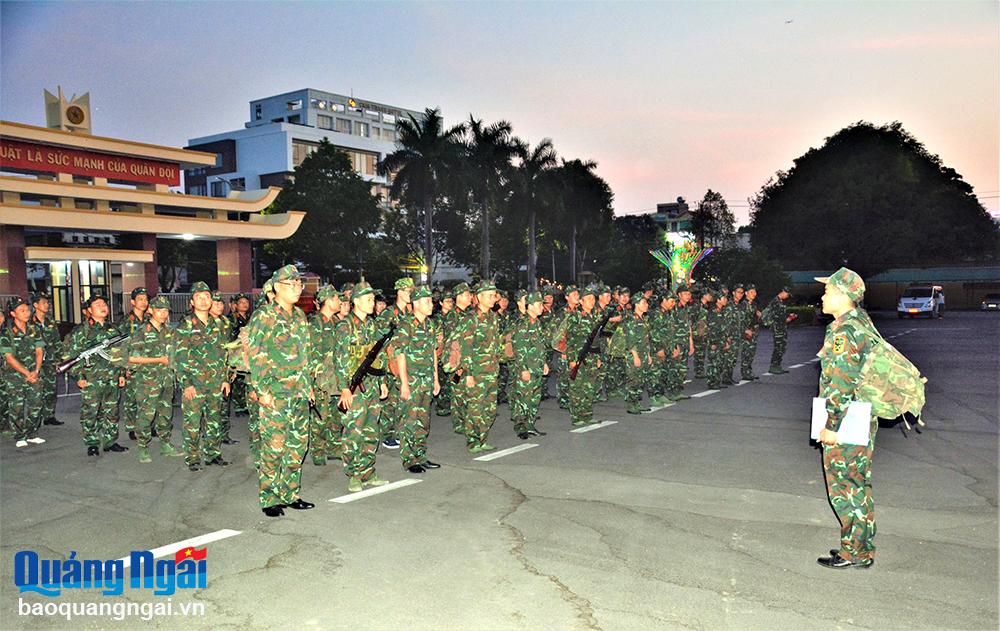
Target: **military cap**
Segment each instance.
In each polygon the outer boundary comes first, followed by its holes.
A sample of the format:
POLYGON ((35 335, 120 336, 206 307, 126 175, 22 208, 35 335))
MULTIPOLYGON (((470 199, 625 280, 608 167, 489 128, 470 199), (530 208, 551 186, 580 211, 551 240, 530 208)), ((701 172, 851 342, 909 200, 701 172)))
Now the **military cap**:
POLYGON ((504 299, 508 299, 508 295, 506 291, 498 289, 496 290, 497 292, 498 298, 504 299))
POLYGON ((543 302, 542 295, 538 292, 531 292, 526 294, 525 301, 526 305, 528 304, 539 303, 543 302))
POLYGON ((319 288, 315 296, 316 301, 321 305, 327 300, 332 298, 338 295, 336 288, 332 285, 326 284, 319 288))
POLYGON ((136 287, 131 291, 130 295, 133 300, 139 295, 148 295, 146 288, 142 287, 136 287))
POLYGON ((741 283, 737 283, 732 286, 732 291, 736 291, 738 289, 744 289, 744 285, 741 283))
POLYGON ((190 293, 194 294, 202 292, 211 292, 209 286, 203 281, 196 281, 191 287, 190 293))
POLYGON ((7 311, 13 311, 21 305, 31 306, 27 299, 23 297, 19 296, 14 296, 8 300, 7 307, 7 311))
POLYGON ((151 299, 149 304, 150 308, 154 308, 158 309, 163 308, 170 308, 170 302, 166 295, 159 294, 151 299))
POLYGON ((778 294, 779 293, 783 292, 791 294, 792 292, 790 287, 786 285, 787 286, 782 286, 779 290, 778 294))
POLYGON ((376 290, 368 283, 363 281, 354 285, 351 295, 353 300, 369 294, 375 294, 376 290))
POLYGON ((104 301, 107 305, 107 301, 105 297, 99 294, 92 294, 89 298, 85 300, 83 304, 83 308, 90 308, 95 301, 99 300, 104 301))
POLYGON ((224 300, 221 292, 217 290, 216 290, 211 293, 211 295, 213 302, 224 302, 224 300))
POLYGON ((280 268, 274 272, 271 279, 274 283, 291 280, 301 279, 301 276, 297 268, 291 263, 280 268))
POLYGON ((845 267, 841 267, 829 277, 815 277, 816 280, 824 284, 832 285, 841 291, 850 299, 856 302, 862 298, 865 292, 865 284, 861 277, 855 272, 845 267))
POLYGON ((394 286, 394 290, 413 289, 415 285, 414 280, 410 277, 404 277, 395 281, 394 286))
POLYGON ((568 296, 569 294, 574 293, 582 294, 580 290, 576 285, 571 284, 566 286, 564 291, 564 295, 568 296))
POLYGON ((688 291, 689 292, 693 290, 687 284, 683 283, 682 283, 678 285, 676 291, 678 295, 682 292, 688 291))
POLYGON ((751 283, 747 283, 745 286, 745 290, 748 291, 752 290, 756 290, 756 288, 755 284, 751 283))
POLYGON ((251 300, 251 295, 243 292, 241 292, 236 294, 231 298, 231 302, 234 303, 238 302, 240 299, 244 299, 251 300))
POLYGON ((415 301, 424 298, 433 298, 433 291, 429 286, 425 285, 420 285, 414 287, 412 294, 411 299, 415 301))
POLYGON ((592 284, 588 284, 584 289, 579 291, 581 298, 587 295, 591 295, 595 297, 601 293, 599 286, 592 284))
POLYGON ((482 293, 488 291, 496 291, 496 286, 490 281, 486 280, 482 280, 476 284, 475 289, 476 294, 482 293))
POLYGON ((549 295, 553 296, 558 295, 561 293, 558 287, 554 285, 545 285, 542 290, 543 295, 549 295))
POLYGON ((526 297, 528 293, 525 289, 519 289, 514 292, 514 298, 515 302, 519 302, 521 299, 526 297))
POLYGON ((49 294, 44 290, 42 291, 34 292, 30 295, 30 299, 32 304, 36 303, 43 299, 49 300, 50 298, 49 294))
POLYGON ((472 292, 468 284, 469 283, 461 282, 453 287, 452 292, 453 297, 466 292, 472 292))
POLYGON ((611 288, 603 283, 599 283, 597 287, 598 295, 605 294, 611 294, 612 292, 611 288))
POLYGON ((380 290, 376 289, 374 289, 375 295, 375 301, 378 302, 388 302, 385 296, 380 290))

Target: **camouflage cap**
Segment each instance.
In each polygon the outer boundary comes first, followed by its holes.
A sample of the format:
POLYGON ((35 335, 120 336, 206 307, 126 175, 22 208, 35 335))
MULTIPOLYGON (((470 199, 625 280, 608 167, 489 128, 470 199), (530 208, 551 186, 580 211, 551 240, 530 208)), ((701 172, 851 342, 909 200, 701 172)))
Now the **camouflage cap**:
POLYGON ((213 302, 224 302, 224 300, 221 292, 217 290, 211 292, 211 295, 213 302))
POLYGON ((756 285, 753 283, 747 283, 745 286, 745 290, 748 291, 752 290, 756 290, 756 285))
POLYGON ((566 286, 564 291, 564 295, 568 296, 569 294, 574 293, 581 294, 582 296, 580 289, 576 286, 572 284, 566 286))
POLYGON ((414 301, 424 298, 433 298, 433 291, 429 286, 425 285, 419 285, 414 287, 411 298, 414 301))
POLYGON ((678 285, 676 289, 676 293, 679 294, 682 292, 688 292, 692 291, 691 287, 684 283, 682 283, 678 285))
POLYGON ((619 295, 628 295, 630 296, 632 292, 631 291, 629 287, 625 286, 619 286, 618 291, 619 295))
POLYGON ((367 282, 362 281, 353 286, 351 297, 355 300, 363 296, 376 293, 375 289, 367 282))
POLYGON ((732 291, 740 290, 744 290, 745 292, 745 286, 741 283, 737 283, 732 286, 732 291))
POLYGON ((466 292, 471 292, 470 286, 465 282, 460 282, 452 288, 452 295, 453 297, 466 292))
POLYGON ((327 300, 339 295, 336 289, 333 285, 327 284, 319 288, 315 295, 315 299, 320 305, 324 304, 327 300))
POLYGON ((136 287, 131 291, 130 296, 133 300, 139 295, 148 295, 146 288, 142 287, 136 287))
POLYGON ((27 299, 23 297, 19 296, 14 296, 9 299, 7 305, 7 311, 13 311, 21 305, 31 306, 27 299))
POLYGON ((525 304, 541 303, 543 300, 541 294, 538 292, 531 292, 526 294, 525 299, 525 304))
POLYGON ((611 288, 603 283, 597 284, 598 295, 609 294, 609 296, 612 292, 611 288))
POLYGON ((855 272, 845 267, 841 267, 829 277, 815 277, 816 280, 824 284, 829 284, 835 287, 844 293, 847 297, 856 302, 862 298, 865 292, 865 284, 861 277, 855 272))
POLYGON ((490 281, 486 280, 482 280, 476 284, 475 289, 476 294, 482 293, 488 291, 496 291, 496 286, 490 281))
POLYGON ((542 288, 543 295, 549 295, 553 296, 561 294, 559 288, 554 285, 547 285, 542 288))
POLYGON ((190 292, 192 294, 203 292, 211 292, 211 290, 208 285, 208 284, 203 281, 198 281, 193 283, 191 287, 190 292))
POLYGON ((273 273, 271 280, 275 283, 283 281, 294 280, 301 279, 301 275, 296 267, 296 266, 289 264, 280 268, 273 273))
POLYGON ((595 296, 595 297, 601 293, 599 286, 594 284, 590 284, 586 286, 586 287, 579 291, 580 297, 582 298, 588 295, 595 296))
POLYGON ((236 303, 241 299, 245 299, 249 300, 252 298, 246 293, 241 292, 236 294, 230 298, 230 303, 236 303))
POLYGON ((94 294, 84 301, 83 308, 90 308, 94 302, 99 300, 105 302, 107 305, 107 299, 103 296, 99 294, 94 294))
POLYGON ((34 292, 30 295, 30 299, 32 304, 36 303, 43 299, 48 300, 50 299, 49 293, 43 290, 43 291, 34 292))
POLYGON ((149 304, 150 308, 159 309, 165 308, 170 309, 170 302, 166 295, 159 294, 151 299, 149 304))
POLYGON ((523 298, 525 298, 529 293, 523 289, 519 289, 514 292, 514 298, 515 302, 519 302, 523 298))
POLYGON ((503 299, 508 299, 508 295, 506 291, 499 289, 495 290, 497 291, 498 298, 503 299))
POLYGON ((413 289, 415 285, 414 280, 410 277, 404 277, 395 281, 394 286, 394 290, 399 291, 397 290, 413 289))

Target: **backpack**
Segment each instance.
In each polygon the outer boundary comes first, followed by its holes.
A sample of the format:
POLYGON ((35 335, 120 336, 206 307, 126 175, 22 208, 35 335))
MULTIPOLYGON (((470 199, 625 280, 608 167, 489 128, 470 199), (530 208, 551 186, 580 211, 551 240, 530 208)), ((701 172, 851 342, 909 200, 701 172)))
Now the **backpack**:
POLYGON ((870 333, 872 344, 861 370, 857 381, 855 399, 870 402, 872 406, 872 413, 880 418, 891 419, 904 416, 903 422, 910 428, 910 423, 905 416, 910 415, 915 418, 918 426, 924 426, 923 421, 919 418, 925 403, 925 384, 927 380, 907 358, 888 342, 872 327, 865 326, 864 330, 870 333))

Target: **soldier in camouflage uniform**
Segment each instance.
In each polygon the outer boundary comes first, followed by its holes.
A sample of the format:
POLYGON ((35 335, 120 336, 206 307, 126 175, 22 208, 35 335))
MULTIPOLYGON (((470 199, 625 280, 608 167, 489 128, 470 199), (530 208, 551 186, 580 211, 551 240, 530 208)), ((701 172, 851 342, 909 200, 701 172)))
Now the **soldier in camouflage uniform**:
POLYGON ((713 302, 710 295, 702 291, 697 303, 692 306, 691 320, 692 328, 692 341, 694 349, 694 358, 695 378, 701 379, 706 377, 705 369, 707 349, 707 322, 709 313, 713 306, 713 302))
MULTIPOLYGON (((116 442, 118 434, 118 407, 119 389, 125 385, 124 368, 121 353, 109 353, 110 361, 98 356, 92 357, 89 365, 81 360, 70 369, 70 374, 76 381, 81 391, 81 402, 80 417, 88 456, 98 456, 102 447, 105 452, 122 452, 128 450, 116 442)), ((102 296, 93 296, 84 303, 90 315, 88 319, 76 326, 64 342, 63 360, 75 359, 82 352, 118 335, 118 328, 108 321, 109 307, 102 296)))
POLYGON ((367 376, 357 391, 352 394, 350 387, 351 379, 369 351, 383 335, 382 329, 372 316, 374 311, 375 295, 374 289, 366 282, 360 282, 352 288, 351 295, 353 306, 352 313, 336 327, 332 366, 337 390, 340 394, 338 405, 343 412, 342 456, 345 473, 349 478, 348 490, 352 492, 360 491, 366 486, 380 486, 388 483, 375 474, 376 451, 380 439, 379 418, 381 411, 380 399, 388 396, 388 389, 384 381, 367 376))
POLYGON ((566 327, 570 321, 569 315, 579 310, 581 299, 580 289, 573 285, 568 285, 564 293, 566 304, 555 312, 553 319, 553 339, 562 338, 558 345, 554 343, 554 347, 557 352, 556 363, 558 373, 556 386, 557 400, 560 409, 570 410, 570 400, 569 393, 570 387, 569 370, 567 366, 568 358, 565 348, 565 341, 566 327))
POLYGON ((138 407, 135 428, 138 444, 138 459, 142 464, 151 462, 148 448, 154 427, 160 442, 160 454, 169 457, 184 456, 171 444, 173 401, 175 377, 173 365, 176 332, 169 326, 170 304, 166 296, 159 295, 149 302, 149 310, 147 319, 132 335, 127 343, 128 360, 137 398, 141 402, 138 407))
MULTIPOLYGON (((556 315, 557 311, 555 305, 556 297, 559 293, 558 287, 551 285, 547 285, 542 289, 543 303, 543 311, 539 318, 543 325, 549 337, 556 326, 556 315)), ((542 384, 542 402, 550 398, 549 390, 551 377, 553 371, 550 369, 549 373, 543 377, 542 384)), ((549 351, 549 365, 558 368, 561 355, 553 351, 549 351)))
POLYGON ((549 369, 546 359, 548 352, 548 338, 545 325, 539 318, 543 310, 543 299, 539 293, 533 292, 522 297, 525 307, 525 315, 516 319, 505 336, 505 350, 512 377, 510 396, 510 410, 515 434, 523 440, 533 435, 543 435, 535 426, 542 394, 541 390, 544 376, 548 374, 549 369))
MULTIPOLYGON (((226 304, 221 293, 217 290, 212 292, 212 306, 209 313, 212 317, 217 319, 220 327, 223 343, 227 344, 236 338, 235 326, 231 317, 225 313, 226 304)), ((232 439, 230 435, 231 423, 231 408, 232 398, 229 394, 220 399, 220 407, 219 411, 221 443, 229 445, 238 444, 238 440, 232 439)), ((232 385, 230 381, 230 395, 232 391, 232 385)))
MULTIPOLYGON (((497 304, 495 308, 498 318, 501 336, 505 336, 510 329, 514 315, 511 311, 516 311, 516 309, 510 310, 510 302, 505 291, 497 290, 497 304)), ((498 403, 506 403, 508 400, 508 393, 511 383, 511 374, 508 364, 508 359, 505 354, 501 353, 498 374, 497 388, 498 396, 498 403)))
POLYGON ((829 277, 815 278, 826 285, 823 301, 823 312, 836 318, 827 327, 823 347, 819 354, 821 361, 819 396, 826 399, 827 422, 818 440, 823 446, 823 464, 828 497, 841 525, 839 549, 830 551, 830 556, 817 559, 819 564, 830 569, 867 569, 874 564, 876 526, 871 485, 871 467, 878 420, 874 415, 870 421, 870 436, 867 445, 838 444, 837 433, 851 402, 856 399, 856 386, 862 367, 873 344, 873 326, 867 314, 857 305, 864 296, 865 286, 860 276, 843 266, 829 277))
MULTIPOLYGON (((130 292, 130 301, 131 309, 128 315, 118 323, 118 332, 130 337, 146 323, 149 317, 148 313, 149 301, 147 290, 143 287, 137 287, 130 292)), ((137 382, 132 378, 132 366, 126 366, 125 376, 126 382, 123 392, 122 416, 124 429, 128 434, 130 440, 136 440, 136 421, 138 414, 138 403, 136 393, 137 382)))
POLYGON ((753 372, 752 367, 756 352, 757 340, 762 317, 762 312, 756 302, 757 292, 755 285, 749 283, 746 287, 745 308, 743 322, 743 335, 741 357, 741 379, 749 381, 760 379, 753 372))
POLYGON ((312 387, 314 370, 309 325, 303 312, 295 305, 301 295, 303 285, 301 277, 294 265, 287 265, 274 272, 271 279, 275 294, 274 302, 262 308, 260 314, 249 324, 248 345, 252 357, 250 381, 257 394, 260 407, 259 501, 263 513, 270 517, 281 516, 285 507, 300 510, 311 509, 315 505, 300 498, 301 465, 308 447, 309 435, 309 406, 314 397, 312 387))
MULTIPOLYGON (((436 398, 435 408, 437 416, 446 417, 451 415, 452 391, 452 380, 443 374, 442 359, 439 355, 438 373, 440 378, 440 391, 436 398)), ((442 337, 446 336, 451 315, 455 307, 455 298, 449 290, 442 295, 440 305, 440 311, 436 314, 435 319, 438 323, 439 331, 442 337)))
POLYGON ((453 389, 455 397, 454 405, 463 422, 463 430, 469 452, 474 453, 493 450, 493 446, 486 442, 490 430, 496 418, 498 364, 502 348, 502 341, 498 316, 493 310, 497 297, 495 285, 488 281, 480 281, 476 286, 477 308, 460 320, 445 341, 446 362, 444 367, 446 371, 455 373, 459 378, 453 389))
POLYGON ((425 284, 412 289, 412 313, 403 317, 391 348, 398 368, 399 394, 401 419, 399 429, 401 441, 400 450, 403 467, 412 473, 422 473, 429 469, 440 468, 438 464, 427 459, 426 453, 430 424, 430 405, 433 398, 440 390, 438 367, 439 348, 442 342, 438 330, 438 323, 431 318, 434 309, 431 289, 425 284))
POLYGON ((726 307, 728 299, 727 294, 720 291, 706 289, 705 295, 715 298, 713 308, 708 312, 707 325, 708 353, 706 371, 707 385, 709 389, 718 389, 723 386, 721 381, 725 358, 724 354, 731 342, 729 338, 730 329, 726 307))
MULTIPOLYGON (((255 467, 259 469, 260 439, 259 425, 260 415, 260 407, 257 394, 248 382, 246 395, 248 414, 248 429, 251 454, 255 467)), ((249 368, 250 360, 248 340, 249 324, 253 322, 262 307, 273 302, 275 296, 272 281, 269 279, 264 282, 253 312, 250 317, 248 325, 242 328, 239 338, 241 350, 245 354, 245 358, 234 358, 236 364, 243 364, 249 377, 249 368)))
POLYGON ((56 426, 65 424, 55 418, 55 414, 57 398, 57 376, 56 369, 62 346, 60 334, 54 318, 48 317, 51 306, 49 296, 43 292, 32 294, 31 300, 34 311, 32 323, 40 329, 45 346, 40 377, 42 383, 41 402, 41 416, 43 424, 56 426))
POLYGON ((10 318, 10 324, 0 329, 0 357, 8 369, 8 424, 13 428, 16 447, 26 447, 29 443, 40 444, 46 441, 36 435, 42 421, 42 385, 41 374, 45 345, 41 329, 32 323, 31 307, 27 300, 16 296, 10 300, 7 306, 7 314, 10 318))
POLYGON ((229 462, 223 459, 220 449, 221 439, 220 401, 229 391, 224 332, 220 321, 210 315, 212 300, 211 292, 206 283, 198 281, 191 287, 193 312, 181 321, 176 330, 175 370, 181 393, 183 444, 186 464, 191 471, 201 471, 203 457, 206 465, 227 466, 229 462))
MULTIPOLYGON (((251 298, 247 293, 239 293, 233 297, 230 304, 231 308, 230 316, 232 323, 232 340, 239 338, 240 331, 248 324, 251 316, 250 311, 251 298)), ((244 373, 237 372, 232 382, 231 398, 235 413, 239 415, 248 413, 246 394, 246 377, 244 373)))
MULTIPOLYGON (((337 407, 335 397, 340 397, 334 381, 332 371, 317 374, 314 385, 315 405, 310 416, 309 424, 310 428, 309 451, 314 465, 324 466, 329 459, 340 458, 343 429, 342 416, 337 407)), ((325 285, 317 291, 315 298, 320 307, 311 317, 311 347, 313 354, 313 366, 332 365, 332 355, 334 347, 334 335, 341 307, 340 295, 332 285, 325 285)))
POLYGON ((691 398, 683 393, 684 381, 687 373, 688 359, 692 351, 692 337, 688 311, 690 302, 684 303, 680 296, 686 296, 690 301, 690 293, 685 285, 680 285, 675 298, 675 307, 670 313, 673 320, 672 334, 666 354, 666 363, 669 374, 667 396, 671 402, 691 398))
POLYGON ((650 411, 652 408, 643 404, 643 395, 645 391, 654 392, 656 374, 653 363, 653 349, 650 331, 650 322, 648 317, 649 301, 643 294, 639 294, 634 304, 633 311, 626 315, 617 334, 622 336, 626 355, 626 390, 625 395, 626 411, 631 414, 639 414, 645 411, 650 411))
MULTIPOLYGON (((473 297, 470 287, 464 281, 453 288, 455 307, 444 319, 442 329, 442 334, 445 340, 449 340, 464 320, 474 313, 475 309, 471 308, 473 297)), ((451 407, 453 431, 458 434, 465 434, 465 421, 462 416, 466 410, 466 404, 462 398, 466 391, 458 387, 459 376, 450 372, 445 380, 450 381, 451 407)), ((442 371, 447 360, 447 352, 442 352, 442 371)))
POLYGON ((727 305, 726 311, 729 324, 729 337, 731 344, 728 350, 724 353, 725 363, 722 370, 721 381, 722 385, 735 385, 732 375, 740 355, 740 341, 744 333, 743 320, 745 306, 743 302, 745 291, 740 283, 733 287, 730 300, 727 305))
MULTIPOLYGON (((9 438, 13 437, 13 429, 10 425, 10 421, 8 413, 9 393, 9 383, 12 377, 10 368, 2 357, 0 357, 0 433, 5 438, 9 438)), ((6 330, 6 318, 4 314, 4 309, 0 307, 0 335, 6 330)))
MULTIPOLYGON (((381 441, 383 446, 390 449, 399 449, 399 443, 396 437, 402 417, 399 395, 399 381, 396 375, 390 370, 386 370, 384 377, 389 393, 383 404, 380 420, 381 441)), ((393 305, 382 310, 377 317, 378 324, 383 330, 387 330, 392 323, 398 328, 402 322, 412 314, 412 293, 414 286, 413 278, 405 277, 396 281, 394 285, 396 297, 393 305)), ((392 357, 391 350, 388 346, 385 351, 388 364, 393 365, 388 359, 392 357)))
POLYGON ((650 402, 652 406, 657 407, 664 406, 672 401, 671 395, 674 388, 674 381, 675 372, 671 361, 677 335, 678 323, 673 312, 676 305, 676 298, 666 289, 661 289, 659 296, 659 308, 650 320, 650 331, 654 352, 653 364, 654 382, 653 395, 650 402))
POLYGON ((781 289, 777 295, 767 306, 762 315, 762 323, 771 328, 773 337, 773 347, 769 370, 770 374, 783 374, 789 372, 781 367, 781 362, 787 346, 787 325, 789 317, 786 310, 785 301, 789 298, 790 294, 787 287, 781 289))
MULTIPOLYGON (((580 353, 583 349, 591 333, 598 325, 602 317, 596 308, 598 289, 595 285, 589 285, 581 293, 580 308, 569 312, 565 326, 565 349, 571 420, 574 427, 593 423, 593 408, 602 362, 598 349, 594 347, 578 368, 575 379, 569 379, 569 374, 578 364, 580 353)), ((559 340, 553 339, 553 346, 559 340)))

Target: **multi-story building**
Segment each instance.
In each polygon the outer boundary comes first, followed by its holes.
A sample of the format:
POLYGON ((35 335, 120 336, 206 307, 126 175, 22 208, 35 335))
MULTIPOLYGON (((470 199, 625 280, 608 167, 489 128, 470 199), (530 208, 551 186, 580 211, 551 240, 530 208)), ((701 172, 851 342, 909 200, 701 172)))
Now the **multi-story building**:
POLYGON ((675 235, 689 235, 692 230, 692 215, 688 204, 683 197, 678 197, 676 202, 664 203, 658 203, 656 209, 656 213, 652 215, 653 220, 663 227, 668 234, 675 235))
POLYGON ((374 191, 388 199, 388 180, 376 172, 377 163, 396 148, 398 120, 412 116, 420 122, 424 113, 357 98, 311 89, 304 89, 251 101, 249 120, 242 129, 190 139, 188 149, 213 153, 218 156, 215 166, 185 170, 185 189, 188 194, 224 197, 232 190, 249 190, 281 185, 292 176, 294 169, 325 139, 348 154, 357 173, 372 183, 374 191))

